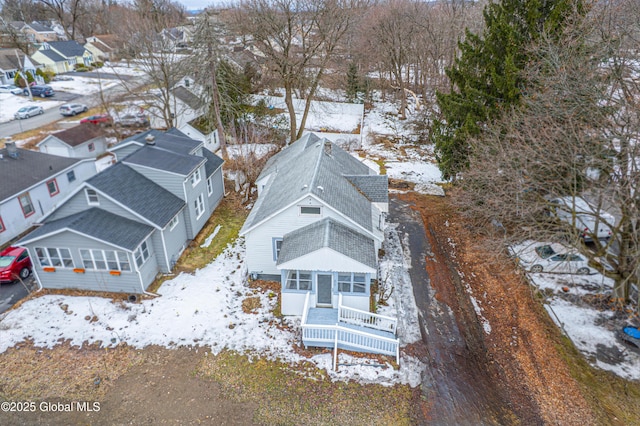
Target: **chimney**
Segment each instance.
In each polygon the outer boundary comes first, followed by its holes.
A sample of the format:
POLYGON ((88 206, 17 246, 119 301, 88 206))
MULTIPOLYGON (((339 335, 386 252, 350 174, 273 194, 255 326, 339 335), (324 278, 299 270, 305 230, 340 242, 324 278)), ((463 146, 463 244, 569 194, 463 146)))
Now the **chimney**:
POLYGON ((19 155, 18 152, 15 142, 11 142, 7 141, 5 144, 9 157, 16 159, 17 159, 19 155))
POLYGON ((331 152, 332 146, 330 141, 325 140, 324 145, 324 150, 325 154, 330 155, 331 155, 331 152))
POLYGON ((155 137, 152 135, 150 134, 145 137, 146 143, 148 145, 154 146, 156 144, 155 141, 155 137))

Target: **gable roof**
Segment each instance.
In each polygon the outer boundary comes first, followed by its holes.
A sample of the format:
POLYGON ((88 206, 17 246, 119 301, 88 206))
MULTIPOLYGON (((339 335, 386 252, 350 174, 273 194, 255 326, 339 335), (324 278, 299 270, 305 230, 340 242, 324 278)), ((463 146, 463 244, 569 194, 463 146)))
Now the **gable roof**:
POLYGON ((203 149, 203 156, 208 160, 205 164, 205 173, 207 178, 209 177, 223 164, 224 160, 207 149, 203 149))
POLYGON ((30 27, 35 31, 38 32, 53 32, 55 31, 51 28, 38 22, 34 21, 29 24, 26 24, 30 27))
MULTIPOLYGON (((0 69, 6 70, 21 69, 21 63, 24 67, 24 60, 26 56, 21 50, 14 48, 2 48, 0 51, 0 69), (20 62, 18 62, 18 58, 16 55, 16 50, 20 56, 20 62)), ((39 65, 38 63, 32 60, 35 66, 39 65)))
POLYGON ((175 215, 185 206, 185 202, 179 198, 123 163, 118 162, 90 179, 85 184, 103 193, 163 229, 175 215))
POLYGON ((126 164, 134 164, 186 176, 190 174, 204 162, 205 158, 187 154, 183 154, 156 146, 150 145, 145 145, 125 158, 121 161, 126 164))
MULTIPOLYGON (((73 57, 83 56, 86 49, 75 40, 71 40, 69 41, 55 41, 47 42, 51 49, 53 49, 62 55, 68 58, 73 57)), ((48 50, 46 49, 40 49, 43 50, 48 50)))
POLYGON ((9 156, 6 148, 2 148, 0 152, 2 159, 0 159, 0 202, 3 201, 24 191, 36 184, 43 182, 55 176, 62 171, 70 167, 79 162, 88 160, 75 159, 64 157, 33 151, 17 148, 18 158, 13 158, 9 156))
POLYGON ((107 45, 103 43, 99 40, 94 40, 96 41, 87 42, 99 50, 104 53, 108 53, 113 51, 114 49, 111 48, 107 45))
MULTIPOLYGON (((62 141, 68 145, 74 147, 82 144, 90 140, 103 135, 102 131, 99 126, 96 126, 90 123, 81 123, 81 124, 54 134, 50 135, 55 137, 62 141)), ((40 146, 42 142, 37 145, 40 146)))
POLYGON ((331 218, 326 218, 284 235, 280 252, 277 261, 277 266, 324 248, 329 248, 350 258, 362 264, 375 269, 377 266, 376 259, 375 244, 372 238, 367 237, 359 232, 331 218))
POLYGON ((358 175, 354 176, 347 175, 343 176, 356 187, 365 196, 372 202, 377 203, 388 203, 389 198, 388 195, 388 179, 386 175, 358 175))
POLYGON ((64 230, 73 231, 116 246, 131 251, 137 248, 149 235, 153 231, 153 227, 106 211, 99 208, 94 207, 60 219, 49 221, 26 236, 21 240, 20 244, 34 241, 64 230))
POLYGON ((192 139, 176 129, 177 130, 172 132, 173 128, 166 132, 153 129, 129 137, 123 140, 116 145, 110 148, 110 151, 115 151, 131 143, 135 143, 141 147, 147 144, 146 139, 149 135, 154 137, 155 146, 178 153, 185 154, 193 154, 203 143, 200 141, 192 139))
POLYGON ((243 233, 271 217, 279 211, 306 196, 312 195, 368 231, 373 231, 371 201, 343 175, 369 175, 375 172, 336 145, 325 139, 321 140, 309 136, 301 139, 282 151, 276 160, 267 165, 271 173, 263 172, 259 178, 268 177, 267 184, 248 217, 241 231, 243 233))
POLYGON ((38 52, 55 62, 63 62, 67 60, 67 59, 56 52, 52 50, 40 50, 36 51, 38 52))
POLYGON ((176 86, 172 91, 174 96, 194 110, 198 110, 204 106, 204 102, 197 96, 186 88, 182 86, 176 86))

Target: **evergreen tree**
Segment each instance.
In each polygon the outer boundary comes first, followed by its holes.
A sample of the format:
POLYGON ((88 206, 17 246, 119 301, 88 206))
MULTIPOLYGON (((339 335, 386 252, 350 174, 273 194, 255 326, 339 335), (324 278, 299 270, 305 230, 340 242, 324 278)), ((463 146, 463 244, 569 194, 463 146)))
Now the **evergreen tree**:
POLYGON ((519 103, 522 92, 526 85, 521 72, 528 61, 527 46, 534 42, 543 34, 556 38, 560 36, 568 20, 575 13, 584 14, 584 7, 581 0, 502 0, 496 3, 491 2, 484 9, 485 28, 481 36, 467 31, 465 41, 458 44, 461 54, 447 73, 452 86, 450 93, 437 93, 437 102, 442 117, 434 122, 432 137, 440 169, 445 178, 453 178, 467 167, 470 149, 467 139, 479 135, 483 123, 500 116, 501 112, 519 103))
POLYGON ((353 102, 357 101, 359 92, 361 92, 361 87, 358 74, 357 66, 353 63, 349 63, 346 77, 347 77, 346 97, 348 102, 353 102))

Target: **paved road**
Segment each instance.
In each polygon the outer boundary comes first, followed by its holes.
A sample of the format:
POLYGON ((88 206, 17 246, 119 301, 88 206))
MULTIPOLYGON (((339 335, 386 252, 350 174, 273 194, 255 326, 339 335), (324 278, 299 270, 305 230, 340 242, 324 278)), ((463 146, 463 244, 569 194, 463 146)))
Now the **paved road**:
MULTIPOLYGON (((61 119, 62 117, 59 113, 58 108, 52 108, 47 110, 41 115, 22 120, 13 120, 9 122, 0 124, 0 139, 29 130, 38 128, 61 119)), ((95 93, 87 95, 82 95, 57 91, 53 99, 57 101, 61 101, 65 102, 74 101, 86 104, 90 107, 94 107, 101 104, 101 99, 99 93, 95 93)), ((145 82, 144 78, 128 76, 121 76, 123 81, 131 83, 129 89, 125 89, 120 84, 105 90, 105 96, 111 99, 143 85, 145 82)), ((96 72, 88 72, 86 73, 74 73, 69 75, 80 77, 111 79, 122 79, 111 74, 104 74, 96 72)), ((36 101, 40 98, 34 98, 36 101)))
POLYGON ((24 286, 19 280, 9 284, 4 284, 0 285, 0 315, 7 310, 22 298, 28 295, 30 291, 33 291, 36 287, 35 279, 32 274, 25 282, 24 286))

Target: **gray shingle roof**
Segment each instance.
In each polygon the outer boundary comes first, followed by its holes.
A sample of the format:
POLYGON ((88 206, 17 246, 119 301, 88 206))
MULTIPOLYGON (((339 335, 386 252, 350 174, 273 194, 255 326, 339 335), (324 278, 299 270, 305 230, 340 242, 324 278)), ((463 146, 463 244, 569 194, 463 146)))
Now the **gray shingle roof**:
POLYGON ((70 41, 58 41, 46 42, 50 47, 58 52, 62 55, 68 58, 73 57, 82 57, 86 49, 76 41, 72 40, 70 41))
POLYGON ((34 21, 29 24, 28 24, 31 28, 37 32, 54 32, 53 29, 40 23, 34 21))
POLYGON ((135 164, 160 170, 174 173, 186 176, 190 174, 204 162, 205 158, 192 155, 188 155, 183 154, 156 146, 146 145, 131 154, 121 161, 126 164, 135 164))
POLYGON ((67 229, 75 231, 105 242, 110 243, 122 248, 133 251, 153 230, 151 226, 119 216, 98 208, 90 208, 90 209, 56 220, 45 222, 45 224, 23 238, 21 242, 39 238, 60 230, 67 229))
POLYGON ((364 195, 372 202, 377 203, 388 203, 388 177, 385 175, 366 175, 349 176, 345 175, 345 178, 355 186, 364 195))
POLYGON ((131 142, 134 142, 141 146, 146 145, 146 137, 150 135, 154 136, 154 141, 157 147, 163 148, 175 152, 183 154, 192 154, 198 147, 202 145, 201 141, 195 140, 187 136, 175 129, 175 131, 172 129, 166 132, 159 131, 154 129, 146 131, 142 133, 134 135, 123 140, 109 150, 112 151, 116 151, 121 147, 131 142))
MULTIPOLYGON (((14 48, 2 48, 0 51, 0 69, 7 71, 20 69, 20 65, 24 63, 25 54, 21 50, 14 48), (18 58, 15 52, 17 51, 20 57, 20 63, 18 62, 18 58)), ((36 65, 37 65, 37 62, 30 58, 30 61, 36 65)))
POLYGON ((67 59, 63 57, 56 52, 51 50, 40 50, 39 52, 41 53, 50 59, 55 62, 63 62, 67 60, 67 59))
POLYGON ((205 173, 207 178, 209 177, 223 164, 224 160, 218 156, 214 154, 207 149, 203 149, 203 156, 208 160, 205 164, 205 173))
POLYGON ((284 235, 281 250, 278 257, 277 266, 324 248, 329 248, 371 268, 377 268, 374 239, 369 238, 353 229, 330 218, 326 218, 284 235))
POLYGON ((184 87, 178 86, 172 90, 173 95, 194 110, 197 110, 204 106, 204 102, 196 95, 184 87))
MULTIPOLYGON (((310 137, 301 139, 284 150, 276 161, 268 165, 272 171, 266 186, 243 226, 244 231, 266 219, 279 210, 308 194, 314 195, 367 230, 372 230, 372 215, 371 202, 343 175, 369 175, 372 170, 336 145, 325 140, 318 140, 310 137)), ((264 172, 260 177, 266 177, 264 172)))
POLYGON ((0 161, 0 202, 24 191, 28 188, 34 185, 45 181, 55 176, 60 172, 77 163, 82 160, 64 157, 33 151, 18 148, 18 159, 10 158, 5 147, 0 152, 3 158, 0 161))
POLYGON ((171 193, 124 164, 118 162, 87 181, 90 186, 114 199, 153 223, 161 227, 166 226, 173 217, 185 206, 185 202, 171 193))

